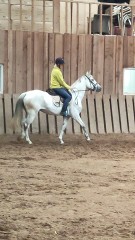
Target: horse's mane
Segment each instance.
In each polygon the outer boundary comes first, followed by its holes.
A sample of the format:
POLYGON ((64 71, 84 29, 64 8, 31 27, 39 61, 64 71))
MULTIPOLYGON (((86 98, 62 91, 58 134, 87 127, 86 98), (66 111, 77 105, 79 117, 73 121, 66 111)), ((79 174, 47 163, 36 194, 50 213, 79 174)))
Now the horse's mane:
POLYGON ((85 72, 87 73, 83 75, 76 80, 72 85, 72 87, 76 87, 77 84, 82 82, 84 76, 88 76, 92 73, 89 72, 85 72))
POLYGON ((81 80, 82 77, 79 78, 72 84, 72 87, 75 87, 78 83, 82 81, 82 78, 81 80))

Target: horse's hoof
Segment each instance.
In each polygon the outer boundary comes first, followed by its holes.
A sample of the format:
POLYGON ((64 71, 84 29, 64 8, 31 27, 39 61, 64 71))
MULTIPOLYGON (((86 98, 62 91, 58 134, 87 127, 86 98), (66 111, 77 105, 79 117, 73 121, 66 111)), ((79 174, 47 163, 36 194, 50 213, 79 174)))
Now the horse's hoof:
POLYGON ((87 141, 91 141, 91 139, 89 138, 87 138, 87 141))
POLYGON ((28 141, 26 140, 27 143, 31 145, 32 144, 33 144, 30 140, 28 141))
POLYGON ((64 142, 59 136, 60 143, 61 145, 65 143, 64 142))

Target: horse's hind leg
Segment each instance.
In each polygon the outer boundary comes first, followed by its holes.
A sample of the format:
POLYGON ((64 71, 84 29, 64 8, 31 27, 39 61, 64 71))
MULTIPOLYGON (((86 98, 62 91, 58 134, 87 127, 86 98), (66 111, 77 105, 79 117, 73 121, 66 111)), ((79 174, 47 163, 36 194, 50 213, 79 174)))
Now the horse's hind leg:
POLYGON ((23 117, 23 119, 21 125, 21 139, 24 139, 26 136, 26 126, 25 128, 26 117, 23 117))
POLYGON ((25 138, 26 136, 25 127, 25 123, 26 119, 24 116, 21 122, 21 134, 22 135, 18 136, 18 141, 19 141, 25 138))
POLYGON ((36 114, 35 110, 29 110, 28 114, 27 112, 27 117, 25 122, 24 125, 25 133, 26 141, 30 144, 32 144, 32 142, 29 137, 29 129, 30 125, 34 120, 37 113, 36 114))
POLYGON ((25 124, 24 128, 25 126, 25 132, 26 136, 25 134, 26 141, 30 144, 32 144, 32 142, 29 137, 29 130, 30 124, 26 123, 25 124))
POLYGON ((67 126, 68 121, 70 117, 64 117, 63 125, 62 126, 59 137, 61 145, 62 144, 64 144, 63 137, 64 132, 67 126))

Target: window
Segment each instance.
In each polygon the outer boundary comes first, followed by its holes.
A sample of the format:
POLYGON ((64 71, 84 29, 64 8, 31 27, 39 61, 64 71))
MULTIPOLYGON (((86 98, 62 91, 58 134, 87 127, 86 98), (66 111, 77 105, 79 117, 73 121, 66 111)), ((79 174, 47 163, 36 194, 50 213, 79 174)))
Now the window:
POLYGON ((123 94, 126 95, 135 95, 135 68, 125 68, 123 74, 123 94))
POLYGON ((0 64, 0 93, 3 93, 3 66, 4 65, 0 64))

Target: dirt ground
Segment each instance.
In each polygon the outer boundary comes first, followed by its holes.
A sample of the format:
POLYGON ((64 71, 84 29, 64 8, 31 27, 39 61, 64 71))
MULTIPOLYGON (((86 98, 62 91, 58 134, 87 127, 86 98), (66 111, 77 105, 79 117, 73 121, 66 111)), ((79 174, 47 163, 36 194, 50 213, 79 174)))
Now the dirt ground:
POLYGON ((59 144, 58 136, 48 135, 30 135, 33 141, 33 145, 18 142, 16 136, 0 136, 0 240, 68 240, 72 239, 77 240, 112 240, 135 239, 135 135, 131 134, 123 134, 117 135, 112 134, 108 135, 92 135, 92 140, 90 143, 86 142, 83 136, 65 135, 65 146, 59 144))

